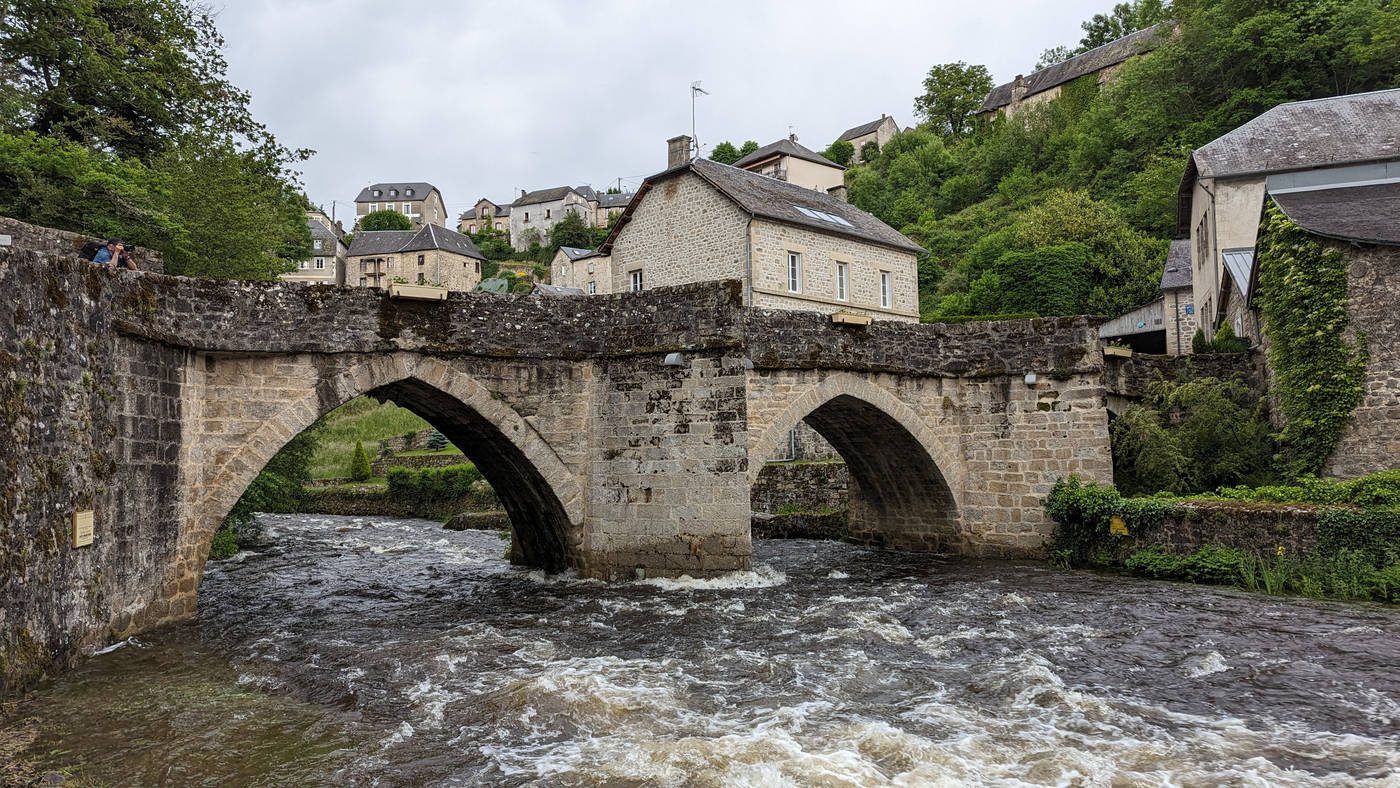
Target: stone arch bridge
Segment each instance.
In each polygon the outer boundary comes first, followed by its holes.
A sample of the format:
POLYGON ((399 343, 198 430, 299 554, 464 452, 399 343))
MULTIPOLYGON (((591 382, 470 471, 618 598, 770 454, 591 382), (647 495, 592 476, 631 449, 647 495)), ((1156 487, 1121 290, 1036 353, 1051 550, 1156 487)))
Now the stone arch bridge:
POLYGON ((522 563, 608 579, 722 572, 750 567, 750 487, 799 421, 811 425, 839 451, 852 472, 851 526, 857 541, 998 558, 1039 556, 1050 529, 1041 502, 1055 479, 1072 473, 1107 480, 1110 474, 1104 366, 1092 323, 1080 317, 942 326, 889 323, 837 325, 824 315, 745 309, 736 282, 719 282, 611 296, 555 298, 454 294, 445 302, 397 301, 365 289, 187 279, 109 270, 71 259, 0 248, 0 494, 5 665, 44 664, 147 627, 193 614, 199 580, 216 526, 270 457, 320 415, 361 394, 392 400, 421 414, 480 466, 510 514, 522 563), (91 546, 72 546, 72 515, 92 510, 95 537, 91 546))

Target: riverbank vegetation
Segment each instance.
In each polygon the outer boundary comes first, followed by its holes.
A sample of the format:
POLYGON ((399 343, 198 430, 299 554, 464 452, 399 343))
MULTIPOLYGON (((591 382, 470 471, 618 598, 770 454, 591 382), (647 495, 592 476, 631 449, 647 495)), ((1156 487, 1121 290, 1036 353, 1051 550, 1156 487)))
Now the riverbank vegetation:
POLYGON ((1399 468, 1344 482, 1306 477, 1290 485, 1221 488, 1213 493, 1183 498, 1160 496, 1145 498, 1123 497, 1115 487, 1082 482, 1075 476, 1057 483, 1046 501, 1046 512, 1057 524, 1049 545, 1052 562, 1062 566, 1114 570, 1144 577, 1231 586, 1267 593, 1400 603, 1400 472, 1399 468), (1192 550, 1171 549, 1171 545, 1191 541, 1181 535, 1193 529, 1184 524, 1199 523, 1212 503, 1233 507, 1229 516, 1292 522, 1314 521, 1311 539, 1284 525, 1272 541, 1267 531, 1254 533, 1245 544, 1220 545, 1207 538, 1192 550))
MULTIPOLYGON (((1168 16, 1177 29, 1154 52, 1126 63, 1115 80, 1101 86, 1093 73, 1065 84, 1058 99, 991 122, 969 118, 992 84, 982 67, 963 63, 934 65, 915 106, 922 123, 894 137, 881 151, 847 173, 851 202, 904 232, 931 252, 919 265, 921 312, 926 322, 961 315, 1029 311, 1042 315, 1078 313, 1119 314, 1155 298, 1168 238, 1176 232, 1176 191, 1189 152, 1283 102, 1400 86, 1400 5, 1379 0, 1246 2, 1235 0, 1178 0, 1165 9, 1156 0, 1135 0, 1085 23, 1086 35, 1077 50, 1104 43, 1103 35, 1126 34, 1168 16)), ((1047 64, 1073 53, 1067 50, 1048 54, 1047 64)))

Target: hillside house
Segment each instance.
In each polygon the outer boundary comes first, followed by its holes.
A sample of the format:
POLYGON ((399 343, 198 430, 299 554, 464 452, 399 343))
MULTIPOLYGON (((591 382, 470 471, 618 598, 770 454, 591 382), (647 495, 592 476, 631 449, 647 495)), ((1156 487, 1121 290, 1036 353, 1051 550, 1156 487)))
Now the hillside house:
POLYGON ((323 284, 345 284, 346 263, 348 250, 343 240, 344 232, 338 222, 333 222, 320 210, 309 210, 307 214, 307 224, 312 236, 312 253, 310 258, 297 262, 297 270, 280 275, 284 281, 323 284))
POLYGON ((510 228, 510 205, 496 203, 481 197, 472 208, 459 215, 457 231, 462 234, 475 234, 484 229, 492 229, 509 234, 510 228))
POLYGON ((1100 338, 1107 340, 1122 340, 1139 352, 1172 355, 1183 355, 1191 353, 1191 344, 1197 325, 1192 290, 1190 240, 1181 239, 1171 242, 1160 282, 1161 298, 1102 324, 1099 329, 1100 338))
POLYGON ((356 207, 357 227, 359 219, 368 214, 380 210, 390 210, 402 213, 412 221, 415 231, 429 224, 446 227, 447 214, 441 193, 433 185, 423 182, 403 182, 399 183, 378 183, 365 187, 355 199, 356 207))
POLYGON ((835 188, 844 188, 844 176, 846 168, 797 143, 795 134, 788 138, 763 146, 736 162, 733 167, 824 193, 835 188))
POLYGON ((463 235, 434 224, 429 224, 417 231, 363 231, 355 235, 347 254, 347 284, 385 289, 395 280, 419 284, 441 284, 453 291, 471 291, 481 281, 481 263, 484 259, 470 239, 463 235))
POLYGON ((560 247, 550 264, 552 284, 569 288, 574 288, 587 295, 603 294, 612 292, 611 258, 594 250, 582 249, 570 247, 560 247))
POLYGON ((915 322, 919 321, 916 258, 923 250, 889 225, 830 194, 704 159, 689 160, 687 144, 669 144, 670 158, 667 170, 647 178, 598 251, 610 260, 613 293, 716 279, 742 280, 746 302, 754 306, 830 313, 842 311, 883 319, 915 322))
MULTIPOLYGON (((1178 193, 1178 230, 1190 238, 1194 303, 1199 313, 1199 324, 1211 334, 1223 319, 1230 319, 1237 334, 1256 344, 1261 340, 1256 320, 1249 314, 1257 233, 1267 193, 1281 204, 1301 204, 1311 192, 1330 192, 1333 206, 1357 204, 1364 192, 1346 190, 1400 181, 1400 89, 1281 104, 1191 153, 1178 193)), ((1367 213, 1358 213, 1358 221, 1371 221, 1367 213)))
POLYGON ((1000 113, 1009 117, 1024 108, 1045 103, 1059 96, 1065 85, 1079 78, 1094 74, 1100 85, 1112 80, 1127 61, 1136 56, 1155 49, 1171 35, 1174 27, 1172 22, 1163 22, 1121 38, 1025 76, 1019 75, 1012 81, 998 86, 988 93, 978 117, 991 117, 1000 113))
POLYGON ((874 142, 880 150, 894 135, 899 133, 900 129, 892 117, 882 114, 881 118, 849 129, 844 132, 838 137, 838 141, 848 141, 854 146, 854 155, 851 161, 852 165, 863 163, 862 148, 866 143, 874 142))
POLYGON ((527 231, 536 230, 540 244, 547 244, 550 231, 568 212, 577 213, 587 226, 595 226, 597 194, 589 187, 560 186, 531 192, 522 191, 521 196, 512 203, 510 213, 510 239, 513 247, 518 251, 527 249, 534 234, 527 231))

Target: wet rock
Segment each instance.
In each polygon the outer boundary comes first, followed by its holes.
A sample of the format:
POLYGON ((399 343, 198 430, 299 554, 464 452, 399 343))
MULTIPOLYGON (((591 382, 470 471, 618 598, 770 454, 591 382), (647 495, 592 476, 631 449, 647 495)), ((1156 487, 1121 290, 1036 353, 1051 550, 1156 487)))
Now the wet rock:
POLYGON ((486 530, 491 531, 508 530, 511 526, 508 515, 503 511, 493 511, 489 512, 471 512, 459 514, 453 517, 444 524, 444 529, 460 531, 471 530, 486 530))
POLYGON ((847 512, 843 510, 834 512, 803 512, 784 514, 768 514, 756 512, 752 514, 751 527, 752 537, 756 539, 806 539, 839 540, 847 538, 849 534, 847 512))

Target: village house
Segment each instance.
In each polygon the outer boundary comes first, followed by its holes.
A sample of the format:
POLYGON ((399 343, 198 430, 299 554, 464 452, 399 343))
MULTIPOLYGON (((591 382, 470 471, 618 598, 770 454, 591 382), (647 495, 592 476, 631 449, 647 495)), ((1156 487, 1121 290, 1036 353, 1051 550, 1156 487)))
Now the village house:
POLYGON ((1112 80, 1127 61, 1136 56, 1154 49, 1169 37, 1174 29, 1172 22, 1163 22, 1131 34, 1025 76, 1019 75, 1012 81, 996 87, 988 95, 978 113, 978 117, 991 117, 1000 113, 1009 117, 1024 108, 1043 104, 1059 96, 1064 86, 1081 77, 1096 75, 1097 82, 1101 85, 1112 80))
POLYGON ((355 235, 347 254, 347 284, 384 289, 394 281, 416 284, 440 284, 453 291, 471 291, 480 282, 482 257, 470 238, 434 224, 429 224, 416 231, 363 231, 355 235))
POLYGON ((550 264, 551 273, 550 278, 552 284, 559 286, 576 289, 587 295, 605 294, 611 292, 612 282, 611 258, 594 250, 582 249, 570 247, 560 247, 550 264))
POLYGON ((1190 240, 1178 239, 1170 244, 1160 283, 1161 298, 1102 324, 1099 329, 1099 336, 1106 340, 1122 340, 1135 351, 1176 356, 1190 354, 1192 339, 1197 327, 1191 272, 1190 240))
POLYGON ((446 227, 447 215, 442 196, 436 187, 424 182, 405 183, 378 183, 365 187, 355 199, 357 223, 365 215, 380 210, 389 210, 399 212, 411 219, 415 231, 429 224, 446 227))
POLYGON ((510 205, 495 203, 482 197, 472 208, 464 212, 459 216, 458 225, 458 232, 464 234, 475 234, 482 230, 491 229, 506 233, 510 233, 510 205))
MULTIPOLYGON (((787 138, 764 146, 735 162, 734 167, 824 193, 834 188, 844 187, 844 176, 846 168, 797 143, 796 135, 791 135, 787 138)), ((674 146, 677 139, 686 139, 688 144, 689 137, 668 139, 668 146, 674 146)), ((672 151, 669 156, 674 159, 676 154, 672 151)))
POLYGON ((538 241, 542 246, 548 243, 550 230, 569 212, 577 213, 587 226, 595 226, 597 194, 589 187, 560 186, 531 192, 522 191, 521 196, 512 203, 510 214, 510 242, 517 251, 528 249, 532 241, 538 241))
POLYGON ((607 227, 612 215, 621 215, 634 195, 630 193, 597 193, 595 216, 592 226, 597 227, 607 227))
POLYGON ((844 132, 838 137, 838 141, 850 142, 855 150, 851 161, 852 165, 863 163, 862 148, 868 143, 874 142, 878 150, 882 149, 887 142, 895 135, 899 133, 900 129, 892 117, 882 114, 881 118, 849 129, 844 132))
POLYGON ((348 250, 343 240, 345 234, 339 222, 333 222, 321 210, 309 210, 307 214, 307 224, 312 236, 312 253, 310 258, 297 262, 297 270, 280 275, 284 281, 323 284, 345 284, 346 263, 348 250))
MULTIPOLYGON (((1178 232, 1189 235, 1194 302, 1200 326, 1212 334, 1221 321, 1229 319, 1236 334, 1255 345, 1261 340, 1257 318, 1251 313, 1257 233, 1267 195, 1280 204, 1299 204, 1308 193, 1331 193, 1335 204, 1345 206, 1366 193, 1350 190, 1400 181, 1400 89, 1281 104, 1191 153, 1178 193, 1178 232)), ((1357 218, 1370 221, 1364 213, 1357 218)))
POLYGON ((881 319, 915 322, 919 320, 916 257, 924 251, 897 230, 831 194, 704 159, 689 160, 689 138, 668 140, 668 169, 646 179, 602 245, 596 265, 610 266, 613 293, 716 279, 742 280, 746 303, 757 307, 862 314, 881 319))

